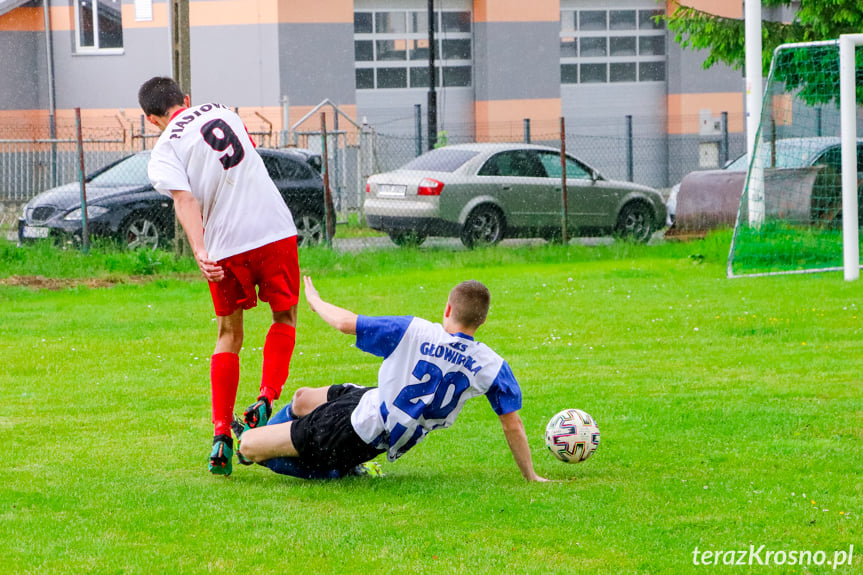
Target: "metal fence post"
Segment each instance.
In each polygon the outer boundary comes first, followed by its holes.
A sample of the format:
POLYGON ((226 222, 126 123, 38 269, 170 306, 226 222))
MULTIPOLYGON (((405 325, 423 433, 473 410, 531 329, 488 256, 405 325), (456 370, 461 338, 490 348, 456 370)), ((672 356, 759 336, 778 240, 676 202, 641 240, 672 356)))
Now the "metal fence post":
POLYGON ((415 114, 415 130, 416 152, 416 156, 420 156, 423 152, 422 141, 422 119, 421 104, 414 104, 415 114))
POLYGON ((530 119, 526 117, 523 121, 524 143, 531 144, 531 138, 530 119))
POLYGON ((321 121, 322 155, 322 175, 324 187, 325 203, 325 232, 326 246, 332 247, 332 236, 334 232, 335 222, 333 211, 333 204, 332 195, 329 183, 329 162, 327 148, 327 138, 326 115, 322 111, 320 115, 321 121))
POLYGON ((721 112, 721 131, 722 137, 721 163, 720 167, 724 167, 729 161, 729 143, 728 120, 728 112, 721 112))
POLYGON ((561 153, 560 153, 562 172, 562 221, 561 225, 562 241, 564 245, 568 244, 569 239, 567 230, 568 206, 567 168, 566 155, 566 142, 565 117, 560 117, 560 129, 561 153))
POLYGON ((81 110, 78 106, 75 110, 77 141, 77 146, 79 165, 80 205, 81 203, 82 237, 82 253, 88 254, 90 245, 88 225, 87 210, 85 172, 84 154, 82 133, 81 110))
POLYGON ((633 132, 632 115, 625 115, 626 125, 626 155, 627 177, 627 181, 632 182, 634 181, 634 170, 633 147, 633 132))
POLYGON ((289 100, 287 95, 283 95, 281 99, 282 111, 282 127, 280 141, 281 147, 285 148, 289 146, 290 140, 289 106, 289 100))

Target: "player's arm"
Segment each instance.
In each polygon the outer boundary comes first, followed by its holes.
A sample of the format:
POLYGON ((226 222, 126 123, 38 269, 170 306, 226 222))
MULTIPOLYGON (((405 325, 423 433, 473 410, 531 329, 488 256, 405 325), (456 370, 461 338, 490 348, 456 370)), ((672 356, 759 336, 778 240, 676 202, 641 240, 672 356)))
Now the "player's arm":
POLYGON ((312 310, 318 314, 324 321, 334 328, 346 334, 355 335, 357 328, 357 314, 329 303, 323 300, 314 286, 311 278, 304 275, 305 292, 306 298, 312 310))
POLYGON ((203 228, 200 205, 191 192, 183 190, 171 190, 175 212, 187 236, 197 262, 202 273, 207 280, 213 282, 217 282, 224 278, 224 270, 216 262, 211 260, 204 245, 203 228))
POLYGON ((538 481, 542 482, 548 480, 536 474, 533 467, 530 449, 528 443, 526 433, 521 419, 516 410, 499 416, 506 440, 516 462, 524 478, 529 481, 538 481))

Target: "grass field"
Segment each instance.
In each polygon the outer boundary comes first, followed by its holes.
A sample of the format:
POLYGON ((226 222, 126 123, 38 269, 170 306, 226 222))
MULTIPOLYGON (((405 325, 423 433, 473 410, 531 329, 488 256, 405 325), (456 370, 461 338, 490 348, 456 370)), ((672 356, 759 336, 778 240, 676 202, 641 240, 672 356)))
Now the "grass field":
MULTIPOLYGON (((449 287, 462 279, 478 278, 492 289, 492 313, 477 336, 507 358, 524 391, 524 419, 538 472, 555 483, 527 484, 513 463, 495 415, 482 397, 468 403, 453 428, 436 433, 396 463, 383 463, 387 477, 305 482, 238 465, 230 479, 211 477, 205 469, 210 440, 208 363, 216 327, 205 283, 194 276, 194 265, 165 256, 156 266, 132 255, 60 253, 0 245, 0 347, 2 354, 0 421, 6 462, 0 469, 0 572, 17 573, 611 573, 827 573, 836 554, 854 546, 853 565, 838 566, 837 573, 859 573, 863 564, 863 374, 861 286, 834 274, 727 280, 724 275, 729 234, 691 243, 653 246, 543 247, 452 252, 424 250, 344 254, 315 250, 301 253, 301 264, 326 299, 364 314, 416 314, 438 321, 449 287), (598 452, 586 463, 567 465, 554 460, 542 445, 545 422, 557 411, 569 407, 583 408, 598 420, 603 436, 598 452), (750 550, 764 546, 753 567, 723 566, 729 551, 750 550), (788 565, 791 552, 825 552, 820 565, 788 565), (27 288, 29 276, 54 276, 56 290, 27 288), (768 551, 784 554, 786 565, 758 565, 768 551), (724 551, 719 566, 701 566, 705 551, 724 551)), ((299 386, 374 382, 379 361, 356 350, 351 339, 328 328, 302 301, 296 351, 285 395, 299 386)), ((248 313, 238 408, 253 401, 269 313, 261 307, 248 313)))

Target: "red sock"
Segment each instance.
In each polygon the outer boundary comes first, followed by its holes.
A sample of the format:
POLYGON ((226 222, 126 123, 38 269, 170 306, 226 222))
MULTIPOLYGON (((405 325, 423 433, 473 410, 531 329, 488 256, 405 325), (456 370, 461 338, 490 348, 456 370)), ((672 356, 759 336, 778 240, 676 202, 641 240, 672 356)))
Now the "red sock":
POLYGON ((214 434, 231 436, 231 424, 239 381, 239 355, 232 353, 217 353, 212 356, 211 361, 212 418, 215 428, 214 434))
POLYGON ((290 363, 295 345, 295 327, 281 323, 273 323, 267 335, 263 350, 263 369, 260 395, 269 398, 271 405, 274 400, 278 399, 289 374, 290 363))

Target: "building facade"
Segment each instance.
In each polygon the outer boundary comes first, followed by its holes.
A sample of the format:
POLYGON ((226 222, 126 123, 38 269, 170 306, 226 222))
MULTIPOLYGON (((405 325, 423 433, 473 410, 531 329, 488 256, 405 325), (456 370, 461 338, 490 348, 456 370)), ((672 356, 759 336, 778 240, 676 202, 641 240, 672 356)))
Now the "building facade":
MULTIPOLYGON (((682 50, 669 35, 660 18, 674 4, 647 0, 435 0, 434 22, 439 130, 451 141, 523 139, 527 119, 534 142, 559 139, 561 117, 565 118, 568 147, 612 178, 626 175, 618 155, 606 153, 601 142, 617 148, 629 133, 635 141, 636 181, 660 187, 672 185, 691 169, 716 166, 723 157, 717 141, 725 128, 736 151, 743 152, 744 84, 742 73, 720 66, 702 70, 703 54, 682 50)), ((192 102, 215 101, 237 108, 252 129, 265 125, 272 130, 315 129, 312 119, 303 127, 294 124, 326 99, 359 123, 366 122, 379 132, 410 137, 417 133, 417 109, 424 129, 429 82, 428 1, 421 0, 190 0, 192 102)), ((172 75, 171 9, 167 0, 0 0, 0 139, 42 136, 49 121, 67 122, 80 107, 85 125, 142 130, 136 88, 152 75, 172 75)), ((725 16, 742 17, 743 1, 687 0, 686 4, 725 16)))

